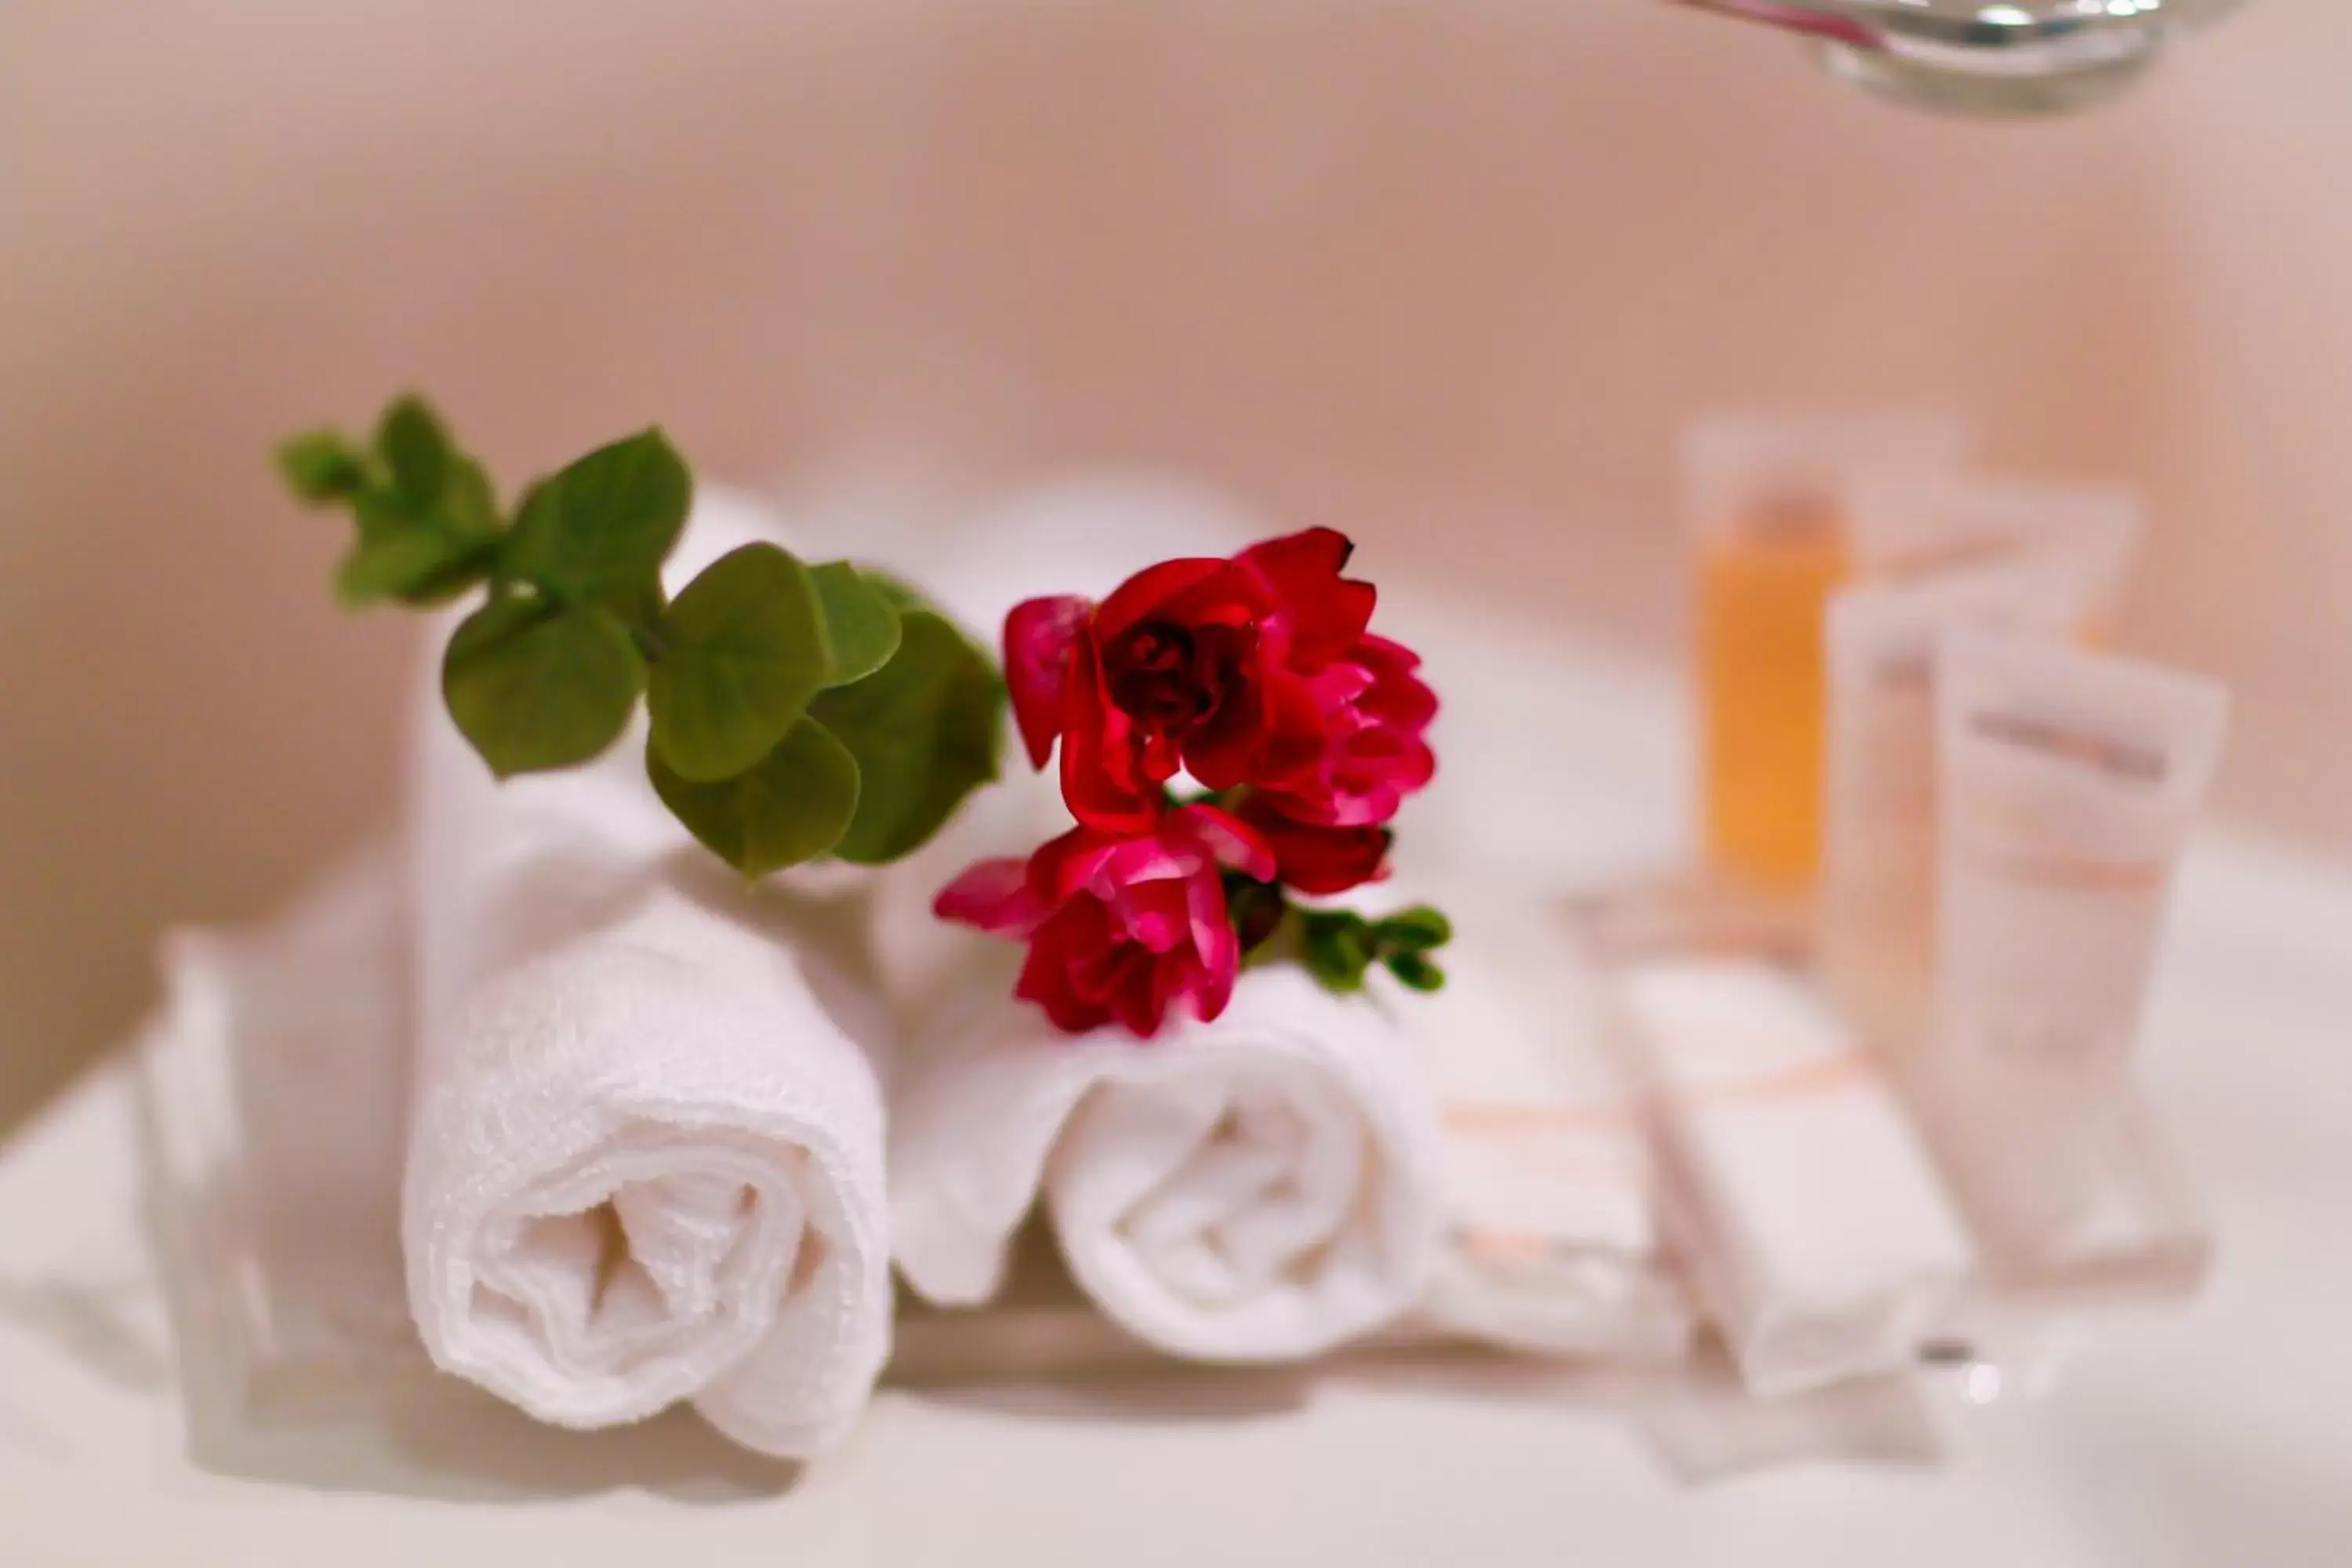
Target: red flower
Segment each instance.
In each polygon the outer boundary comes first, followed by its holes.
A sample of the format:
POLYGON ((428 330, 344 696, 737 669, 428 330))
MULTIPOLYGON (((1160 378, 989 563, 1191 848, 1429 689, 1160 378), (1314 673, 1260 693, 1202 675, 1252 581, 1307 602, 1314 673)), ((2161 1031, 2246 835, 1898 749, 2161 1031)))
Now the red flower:
POLYGON ((1229 561, 1200 558, 1172 560, 1135 574, 1097 607, 1074 596, 1027 601, 1011 612, 1005 626, 1005 667, 1015 718, 1034 765, 1043 767, 1058 738, 1065 799, 1081 822, 1109 831, 1141 832, 1164 810, 1164 786, 1181 768, 1213 791, 1273 777, 1315 779, 1331 742, 1356 728, 1332 710, 1367 680, 1342 673, 1335 689, 1325 678, 1362 646, 1376 595, 1370 584, 1339 576, 1353 547, 1344 535, 1321 528, 1259 543, 1229 561))
POLYGON ((1129 837, 1082 825, 1041 847, 1025 863, 1013 858, 974 864, 938 896, 933 908, 940 917, 1030 942, 1015 994, 1040 1005, 1057 1027, 1078 1034, 1116 1021, 1140 1037, 1156 1034, 1171 1002, 1182 999, 1203 1022, 1218 1016, 1229 1000, 1242 955, 1224 898, 1222 870, 1230 866, 1263 881, 1275 876, 1274 856, 1254 830, 1213 806, 1193 805, 1169 811, 1148 833, 1129 837))
POLYGON ((1435 758, 1423 735, 1439 708, 1435 695, 1417 675, 1420 659, 1411 649, 1386 638, 1366 634, 1340 658, 1320 670, 1307 683, 1315 702, 1314 743, 1298 748, 1304 759, 1284 772, 1271 773, 1256 781, 1285 813, 1312 823, 1355 828, 1385 822, 1394 815, 1403 797, 1425 785, 1434 773, 1435 758))
POLYGON ((1292 890, 1310 896, 1328 896, 1386 877, 1385 859, 1395 835, 1386 827, 1370 826, 1340 827, 1300 821, 1286 814, 1278 800, 1254 790, 1243 798, 1236 815, 1265 839, 1276 858, 1278 880, 1292 890))

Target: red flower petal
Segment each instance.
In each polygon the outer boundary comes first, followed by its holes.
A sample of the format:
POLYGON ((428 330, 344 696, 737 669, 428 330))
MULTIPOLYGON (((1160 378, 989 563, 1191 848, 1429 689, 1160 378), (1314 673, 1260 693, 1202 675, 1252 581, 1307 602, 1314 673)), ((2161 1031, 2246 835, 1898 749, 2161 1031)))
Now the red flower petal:
POLYGON ((1115 641, 1136 624, 1165 612, 1166 602, 1189 589, 1232 571, 1232 563, 1216 558, 1178 558, 1144 568, 1129 578, 1106 599, 1096 613, 1095 629, 1098 642, 1106 645, 1115 641))
POLYGON ((1371 584, 1339 576, 1353 552, 1352 542, 1335 530, 1318 528, 1260 542, 1242 552, 1234 560, 1262 584, 1276 605, 1288 637, 1288 661, 1293 668, 1310 672, 1347 654, 1364 634, 1376 605, 1377 592, 1371 584))
POLYGON ((1130 718, 1103 700, 1098 651, 1093 637, 1082 631, 1075 644, 1069 666, 1069 687, 1065 707, 1069 721, 1061 752, 1061 785, 1066 804, 1081 824, 1122 835, 1149 832, 1164 810, 1164 793, 1144 775, 1130 718))
POLYGON ((1129 965, 1109 1000, 1120 1024, 1139 1038, 1149 1039, 1157 1034, 1164 1018, 1165 1003, 1158 994, 1160 969, 1154 964, 1129 965))
POLYGON ((1214 715, 1185 739, 1183 762, 1202 786, 1212 790, 1231 789, 1248 781, 1258 767, 1269 738, 1269 715, 1262 688, 1253 680, 1225 692, 1214 715))
POLYGON ((1193 883, 1172 879, 1129 885, 1120 891, 1113 906, 1119 935, 1157 956, 1172 952, 1189 933, 1187 891, 1193 883))
POLYGON ((1318 773, 1337 740, 1328 728, 1327 713, 1313 684, 1286 673, 1268 679, 1265 694, 1269 711, 1268 738, 1248 782, 1263 785, 1286 785, 1318 773))
POLYGON ((1439 710, 1439 701, 1433 689, 1415 674, 1423 661, 1412 648, 1384 637, 1367 634, 1351 656, 1370 676, 1380 719, 1386 725, 1416 731, 1427 725, 1439 710))
POLYGON ((1302 821, 1286 814, 1278 799, 1255 792, 1241 804, 1240 814, 1270 845, 1283 884, 1309 896, 1329 896, 1386 877, 1386 858, 1394 837, 1391 830, 1378 826, 1339 827, 1302 821))
POLYGON ((972 926, 992 932, 1025 937, 1044 918, 1047 906, 1033 893, 1027 883, 1027 863, 1016 858, 983 859, 968 868, 938 894, 932 906, 939 918, 972 926))
POLYGON ((1065 907, 1037 930, 1015 987, 1015 996, 1039 1005, 1056 1027, 1072 1034, 1085 1033, 1112 1021, 1113 1014, 1098 1000, 1083 994, 1075 980, 1091 955, 1108 951, 1101 942, 1099 907, 1082 902, 1065 907))
POLYGON ((1323 526, 1256 542, 1239 552, 1234 559, 1278 587, 1337 576, 1353 554, 1353 542, 1344 533, 1323 526))
POLYGON ((1277 858, 1265 837, 1247 822, 1213 805, 1201 802, 1180 809, 1172 816, 1171 827, 1190 836, 1213 863, 1242 871, 1258 881, 1273 880, 1277 858))
POLYGON ((1075 595, 1033 598, 1015 606, 1007 616, 1003 633, 1005 679, 1015 721, 1033 767, 1043 769, 1065 721, 1064 701, 1069 667, 1076 640, 1094 607, 1087 599, 1075 595))
POLYGON ((1043 845, 1029 858, 1026 882, 1033 894, 1048 907, 1056 906, 1087 886, 1098 867, 1119 840, 1081 826, 1069 830, 1043 845))
POLYGON ((1213 1020, 1226 1008, 1237 974, 1242 955, 1220 879, 1206 877, 1197 879, 1190 888, 1191 923, 1197 965, 1180 973, 1183 989, 1192 995, 1195 1014, 1203 1023, 1213 1020))

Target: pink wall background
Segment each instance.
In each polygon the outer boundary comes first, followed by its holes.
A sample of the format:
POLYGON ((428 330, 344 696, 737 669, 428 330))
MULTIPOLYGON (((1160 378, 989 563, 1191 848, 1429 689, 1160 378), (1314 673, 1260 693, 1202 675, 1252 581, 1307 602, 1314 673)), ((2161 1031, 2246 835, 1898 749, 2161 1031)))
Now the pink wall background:
POLYGON ((2231 805, 2339 847, 2352 843, 2352 5, 2261 0, 2118 108, 2066 123, 1994 128, 1906 115, 1817 78, 1781 40, 1640 0, 1279 0, 1201 5, 957 0, 126 3, 20 0, 0 17, 0 1126, 121 1032, 148 998, 147 945, 165 921, 257 910, 387 804, 405 628, 338 617, 321 591, 337 531, 282 500, 259 458, 275 436, 324 416, 361 421, 393 387, 427 386, 509 478, 658 417, 708 472, 751 478, 849 468, 913 452, 940 483, 974 489, 1084 460, 1194 468, 1292 520, 1340 522, 1381 552, 1524 605, 1666 647, 1675 626, 1668 445, 1684 414, 1704 404, 1930 397, 1973 412, 2004 463, 2141 480, 2158 509, 2134 639, 2235 681, 2244 710, 2227 787, 2231 805))

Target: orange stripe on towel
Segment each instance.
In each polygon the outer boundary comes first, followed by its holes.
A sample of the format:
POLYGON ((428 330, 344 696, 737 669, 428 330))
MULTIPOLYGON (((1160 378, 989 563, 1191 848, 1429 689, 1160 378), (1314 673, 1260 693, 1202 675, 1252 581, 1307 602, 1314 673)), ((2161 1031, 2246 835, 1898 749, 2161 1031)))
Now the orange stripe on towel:
POLYGON ((1862 1082, 1874 1074, 1870 1059, 1859 1052, 1847 1052, 1779 1072, 1733 1083, 1700 1089, 1687 1097, 1691 1102, 1705 1105, 1768 1101, 1798 1098, 1862 1082))

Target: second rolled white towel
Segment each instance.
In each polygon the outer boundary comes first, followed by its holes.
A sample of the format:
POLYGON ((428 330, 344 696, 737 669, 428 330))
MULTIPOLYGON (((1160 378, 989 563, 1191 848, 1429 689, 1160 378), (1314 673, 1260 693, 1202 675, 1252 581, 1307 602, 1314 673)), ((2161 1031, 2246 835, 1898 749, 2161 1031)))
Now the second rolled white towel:
POLYGON ((1041 1194, 1074 1279, 1106 1314, 1155 1347, 1181 1357, 1218 1362, 1273 1362, 1311 1357, 1384 1325, 1412 1305, 1423 1288, 1436 1241, 1435 1127, 1419 1064, 1378 1001, 1328 994, 1299 967, 1277 964, 1243 975, 1227 1011, 1212 1024, 1179 1019, 1149 1043, 1112 1029, 1074 1038, 1055 1032, 1040 1013, 1010 1000, 1011 968, 982 961, 963 982, 983 999, 949 1007, 893 1101, 890 1162, 894 1253, 905 1279, 940 1305, 980 1304, 996 1292, 1013 1236, 1041 1194))

